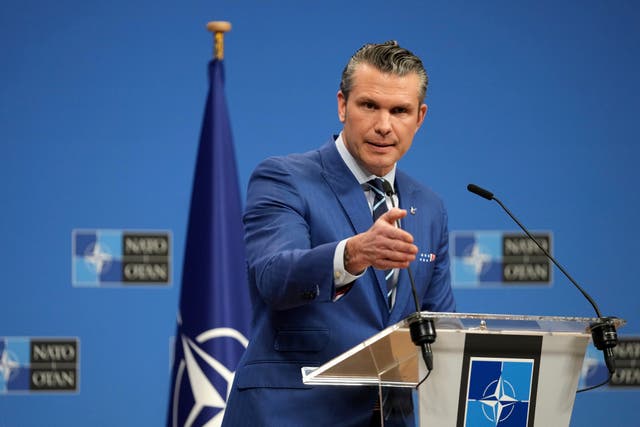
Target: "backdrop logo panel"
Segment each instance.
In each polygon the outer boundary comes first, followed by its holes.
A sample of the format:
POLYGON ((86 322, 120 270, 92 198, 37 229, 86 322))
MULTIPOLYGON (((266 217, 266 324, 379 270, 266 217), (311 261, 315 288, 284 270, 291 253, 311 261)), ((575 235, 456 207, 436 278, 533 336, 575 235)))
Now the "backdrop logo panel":
POLYGON ((640 387, 640 337, 621 337, 617 346, 613 349, 616 359, 616 370, 608 386, 617 388, 624 387, 631 387, 636 388, 640 387))
POLYGON ((28 393, 33 392, 69 392, 74 393, 78 391, 79 342, 77 338, 41 338, 19 337, 0 337, 0 394, 28 393))
MULTIPOLYGON (((547 259, 543 252, 525 234, 521 233, 494 231, 476 231, 474 232, 451 232, 450 236, 452 283, 454 287, 481 287, 530 284, 541 285, 549 285, 552 279, 551 274, 551 261, 547 259)), ((551 233, 534 233, 536 239, 551 255, 551 233)))
MULTIPOLYGON (((616 370, 608 384, 608 387, 598 388, 598 391, 628 389, 635 389, 640 388, 640 337, 619 337, 618 345, 613 349, 616 361, 616 370)), ((596 385, 607 379, 608 371, 601 352, 592 346, 589 346, 584 360, 580 380, 580 388, 588 387, 596 385)))
POLYGON ((108 230, 99 229, 95 230, 72 230, 72 282, 74 286, 102 287, 109 286, 134 285, 166 285, 171 283, 171 239, 169 231, 152 231, 108 230))

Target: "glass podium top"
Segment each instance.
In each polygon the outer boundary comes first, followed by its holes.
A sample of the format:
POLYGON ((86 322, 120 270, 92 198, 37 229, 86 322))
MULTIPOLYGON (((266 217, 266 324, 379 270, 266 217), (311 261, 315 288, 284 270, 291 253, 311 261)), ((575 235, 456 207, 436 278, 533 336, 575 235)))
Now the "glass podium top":
MULTIPOLYGON (((437 333, 473 333, 531 335, 563 335, 590 338, 590 325, 598 321, 598 318, 545 316, 460 313, 421 312, 407 318, 396 324, 389 327, 320 367, 302 367, 302 375, 304 384, 329 385, 356 385, 415 386, 419 381, 419 353, 410 336, 409 324, 418 317, 433 319, 437 333)), ((612 318, 616 329, 624 325, 625 320, 612 318)))
MULTIPOLYGON (((458 313, 420 312, 419 317, 433 319, 437 330, 465 330, 469 332, 480 332, 507 333, 515 332, 530 333, 541 335, 548 333, 579 333, 590 334, 590 326, 599 320, 598 318, 576 317, 545 316, 502 314, 458 313)), ((419 314, 408 317, 390 328, 399 327, 408 328, 408 324, 419 314)), ((616 329, 624 325, 625 321, 621 319, 613 318, 616 329)))

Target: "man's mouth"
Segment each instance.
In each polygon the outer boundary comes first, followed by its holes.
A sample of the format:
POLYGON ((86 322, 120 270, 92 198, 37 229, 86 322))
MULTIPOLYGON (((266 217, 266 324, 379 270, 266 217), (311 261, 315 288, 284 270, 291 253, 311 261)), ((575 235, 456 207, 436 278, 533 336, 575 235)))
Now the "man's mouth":
POLYGON ((384 142, 368 141, 367 142, 367 143, 376 147, 383 148, 390 147, 394 145, 393 143, 384 142))

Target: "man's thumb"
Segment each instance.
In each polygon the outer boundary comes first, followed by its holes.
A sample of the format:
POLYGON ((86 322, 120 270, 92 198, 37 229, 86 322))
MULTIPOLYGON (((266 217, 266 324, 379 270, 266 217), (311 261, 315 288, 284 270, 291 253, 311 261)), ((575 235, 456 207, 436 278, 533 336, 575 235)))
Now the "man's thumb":
POLYGON ((406 216, 407 215, 407 211, 405 209, 393 208, 392 209, 385 213, 382 217, 386 221, 392 224, 396 221, 406 216))

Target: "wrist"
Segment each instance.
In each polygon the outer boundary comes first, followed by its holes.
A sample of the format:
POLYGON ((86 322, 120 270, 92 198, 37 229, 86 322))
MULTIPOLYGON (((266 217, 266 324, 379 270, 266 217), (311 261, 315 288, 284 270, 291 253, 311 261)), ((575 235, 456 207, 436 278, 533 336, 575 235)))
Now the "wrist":
POLYGON ((352 246, 350 249, 351 238, 346 243, 344 248, 343 257, 343 265, 345 270, 351 274, 356 276, 361 274, 365 269, 355 264, 352 250, 352 246))

